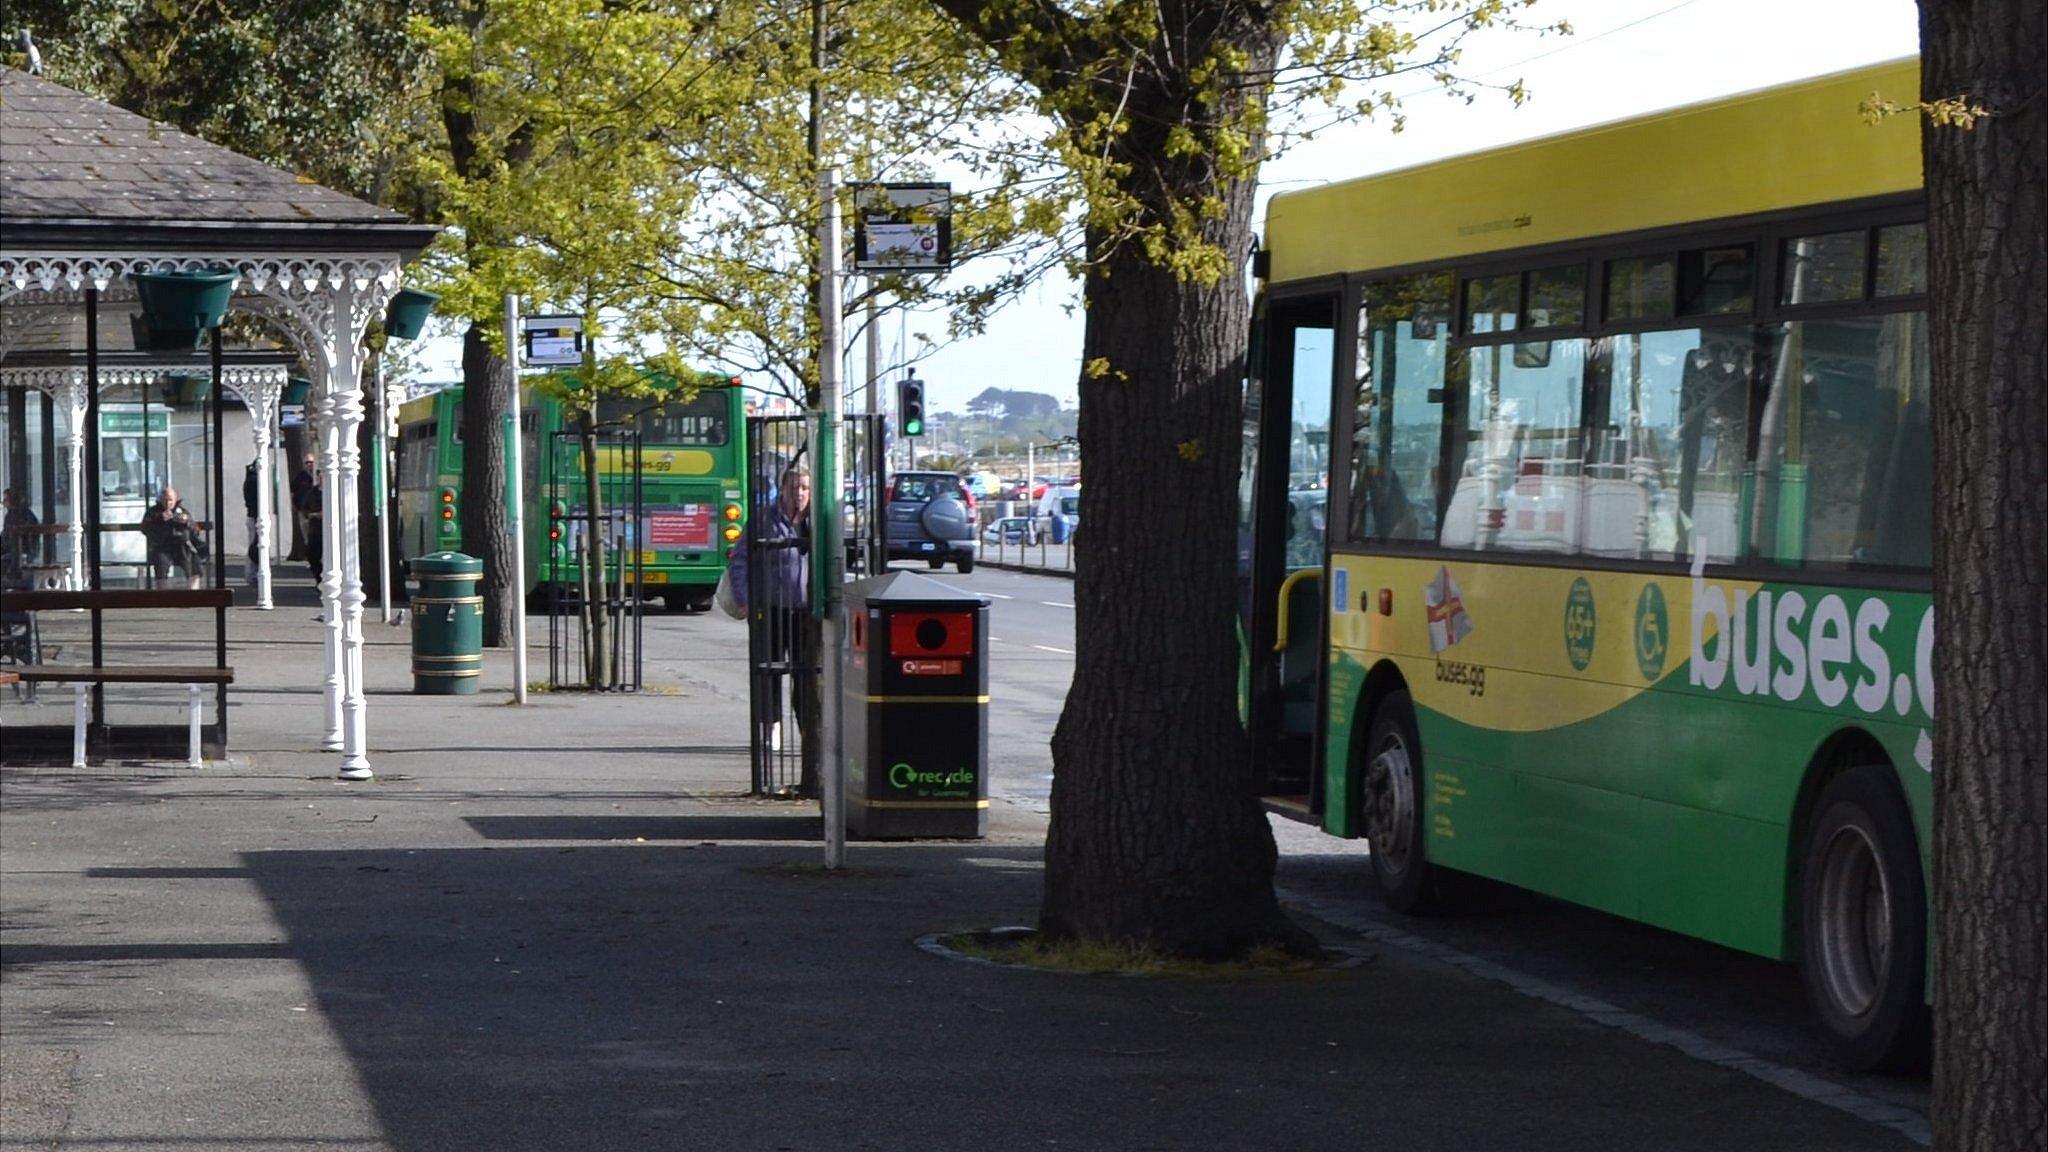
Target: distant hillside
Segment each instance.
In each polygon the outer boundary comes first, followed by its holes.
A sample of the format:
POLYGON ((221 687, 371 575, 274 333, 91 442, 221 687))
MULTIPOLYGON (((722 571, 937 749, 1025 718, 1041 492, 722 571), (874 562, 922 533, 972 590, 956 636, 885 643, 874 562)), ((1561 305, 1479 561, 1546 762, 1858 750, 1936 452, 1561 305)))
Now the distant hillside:
POLYGON ((1014 418, 1024 421, 1036 421, 1056 417, 1059 411, 1058 400, 1050 394, 990 387, 968 401, 964 410, 971 416, 992 418, 998 421, 1014 418))

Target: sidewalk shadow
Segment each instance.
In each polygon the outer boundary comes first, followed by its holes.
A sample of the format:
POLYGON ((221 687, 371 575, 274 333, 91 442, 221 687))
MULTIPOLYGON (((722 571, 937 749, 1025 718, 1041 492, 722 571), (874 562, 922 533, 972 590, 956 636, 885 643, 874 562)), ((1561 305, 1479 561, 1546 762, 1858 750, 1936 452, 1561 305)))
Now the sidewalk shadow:
MULTIPOLYGON (((1393 961, 1296 978, 1131 980, 1026 972, 937 960, 913 946, 924 932, 1032 922, 1041 895, 1035 844, 855 845, 846 871, 825 873, 807 848, 713 843, 250 852, 241 856, 351 1067, 335 1072, 363 1089, 388 1149, 847 1148, 1194 1148, 1511 1147, 1536 1152, 1606 1146, 1705 1150, 1770 1143, 1813 1150, 1888 1146, 1872 1127, 1469 980, 1442 978, 1393 961), (1400 1090, 1358 1097, 1356 1084, 1400 1084, 1400 1090)), ((630 824, 581 822, 563 828, 626 832, 630 824)))
POLYGON ((463 820, 486 840, 533 841, 799 841, 823 843, 823 820, 817 815, 721 816, 561 816, 469 816, 463 820))

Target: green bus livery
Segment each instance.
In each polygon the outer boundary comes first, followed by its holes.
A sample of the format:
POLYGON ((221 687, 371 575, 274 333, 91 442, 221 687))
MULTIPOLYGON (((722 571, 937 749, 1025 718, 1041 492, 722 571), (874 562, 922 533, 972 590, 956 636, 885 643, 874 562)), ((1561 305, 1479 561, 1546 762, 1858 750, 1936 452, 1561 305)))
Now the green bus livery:
POLYGON ((1369 838, 1374 883, 1402 911, 1428 902, 1433 868, 1474 873, 1751 952, 1799 962, 1817 1018, 1846 1063, 1875 1068, 1921 1059, 1927 1034, 1932 761, 1931 458, 1924 218, 1917 127, 1907 118, 1867 125, 1858 108, 1871 90, 1917 91, 1916 66, 1901 61, 1274 198, 1248 390, 1242 557, 1247 725, 1268 788, 1334 835, 1369 838))
MULTIPOLYGON (((746 509, 745 400, 738 382, 703 389, 688 399, 658 404, 644 399, 600 400, 599 424, 639 432, 638 460, 612 442, 597 449, 600 484, 638 470, 642 516, 631 537, 639 555, 625 555, 625 580, 640 579, 642 595, 660 598, 670 609, 696 611, 708 607, 727 562, 726 551, 739 537, 746 509)), ((581 457, 560 400, 536 388, 521 415, 527 595, 531 603, 543 602, 552 583, 573 596, 581 573, 574 536, 587 485, 581 457)), ((404 558, 461 547, 462 390, 454 387, 407 402, 399 411, 397 554, 404 558)), ((608 579, 619 579, 620 556, 608 560, 608 579)))

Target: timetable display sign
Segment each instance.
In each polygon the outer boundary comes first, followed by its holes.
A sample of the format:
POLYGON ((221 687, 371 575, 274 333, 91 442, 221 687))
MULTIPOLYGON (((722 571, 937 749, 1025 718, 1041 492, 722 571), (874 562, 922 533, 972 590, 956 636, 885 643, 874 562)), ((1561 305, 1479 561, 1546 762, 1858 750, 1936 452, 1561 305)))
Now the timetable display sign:
POLYGON ((944 272, 951 267, 951 227, 950 184, 938 183, 868 183, 850 185, 855 200, 854 269, 867 272, 944 272))
POLYGON ((556 315, 522 317, 521 328, 524 341, 523 363, 530 366, 543 367, 579 366, 583 358, 583 319, 579 316, 556 315))

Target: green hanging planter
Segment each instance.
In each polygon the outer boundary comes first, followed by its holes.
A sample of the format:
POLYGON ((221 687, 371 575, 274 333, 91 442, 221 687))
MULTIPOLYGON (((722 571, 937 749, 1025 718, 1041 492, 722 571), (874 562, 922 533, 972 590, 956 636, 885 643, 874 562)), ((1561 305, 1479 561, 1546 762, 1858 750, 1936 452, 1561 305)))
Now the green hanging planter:
POLYGON ((187 271, 141 272, 133 274, 149 331, 149 349, 158 351, 198 349, 207 332, 220 324, 229 304, 236 273, 228 268, 187 271))
POLYGON ((388 305, 385 326, 387 339, 412 340, 418 337, 440 296, 423 290, 406 288, 398 290, 388 305))
POLYGON ((304 406, 311 389, 313 381, 294 377, 289 379, 282 393, 281 402, 282 406, 304 406))

